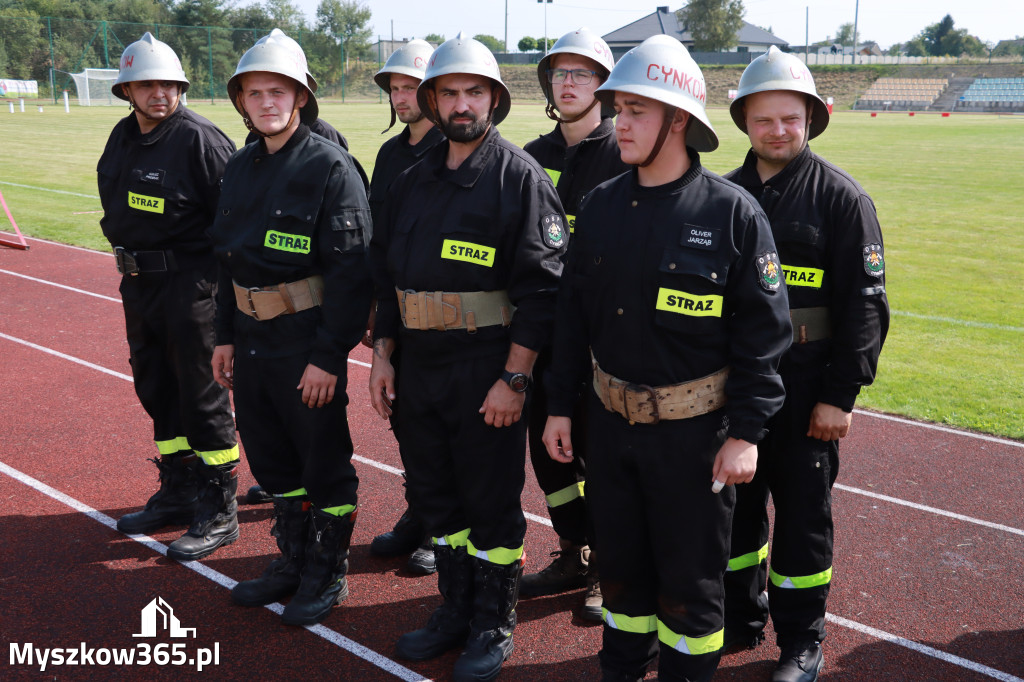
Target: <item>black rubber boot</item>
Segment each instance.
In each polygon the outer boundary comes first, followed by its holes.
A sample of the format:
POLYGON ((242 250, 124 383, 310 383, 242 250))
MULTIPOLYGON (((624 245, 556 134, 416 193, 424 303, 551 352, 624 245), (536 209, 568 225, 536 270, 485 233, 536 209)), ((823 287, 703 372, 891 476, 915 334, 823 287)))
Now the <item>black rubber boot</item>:
POLYGON ((430 575, 436 572, 436 562, 433 544, 431 539, 428 535, 410 556, 407 563, 407 567, 410 572, 416 575, 430 575))
POLYGON ((407 508, 397 522, 392 530, 377 536, 371 541, 370 553, 378 556, 391 557, 406 555, 417 549, 423 539, 425 533, 423 525, 418 518, 413 515, 411 509, 407 508))
POLYGON ((327 617, 333 607, 346 599, 349 593, 347 582, 349 548, 354 525, 355 512, 340 517, 314 510, 310 517, 305 549, 305 562, 300 573, 300 583, 295 595, 283 611, 282 620, 285 624, 302 626, 318 623, 327 617))
POLYGON ((252 505, 261 504, 267 504, 272 503, 274 499, 273 495, 268 493, 259 485, 255 485, 250 487, 245 495, 239 497, 238 502, 240 504, 252 505))
POLYGON ((815 682, 824 664, 824 659, 820 643, 816 641, 809 641, 796 644, 783 648, 778 665, 772 675, 772 682, 815 682))
POLYGON ((238 583, 231 591, 232 601, 244 606, 260 606, 272 603, 296 593, 300 583, 300 574, 305 561, 305 549, 309 523, 309 514, 304 498, 274 498, 274 522, 270 534, 275 537, 282 556, 274 559, 259 578, 238 583))
POLYGON ((577 545, 566 539, 559 538, 560 549, 551 553, 553 560, 549 565, 536 573, 528 574, 522 578, 522 597, 527 598, 551 595, 582 588, 587 585, 587 575, 590 553, 590 547, 577 545))
POLYGON ((168 547, 167 557, 181 561, 197 560, 207 556, 218 548, 234 543, 239 537, 236 496, 237 490, 237 461, 211 466, 201 461, 197 463, 196 472, 198 491, 198 504, 191 526, 185 534, 168 547))
POLYGON ((479 559, 474 559, 474 608, 470 634, 465 649, 454 665, 453 678, 456 682, 492 681, 500 672, 503 664, 513 651, 513 633, 516 622, 515 607, 517 603, 522 567, 521 560, 508 565, 498 565, 479 559))
POLYGON ((151 460, 158 467, 160 488, 147 502, 143 510, 124 515, 117 522, 117 530, 129 534, 147 534, 169 525, 179 525, 190 524, 195 514, 197 500, 196 483, 192 473, 198 457, 193 453, 178 453, 151 460))
POLYGON ((463 645, 469 633, 473 606, 474 582, 474 559, 462 548, 453 549, 449 546, 437 546, 434 551, 438 578, 438 588, 443 600, 442 605, 434 611, 425 627, 402 635, 399 639, 396 647, 397 655, 407 660, 422 661, 438 657, 450 649, 463 645))

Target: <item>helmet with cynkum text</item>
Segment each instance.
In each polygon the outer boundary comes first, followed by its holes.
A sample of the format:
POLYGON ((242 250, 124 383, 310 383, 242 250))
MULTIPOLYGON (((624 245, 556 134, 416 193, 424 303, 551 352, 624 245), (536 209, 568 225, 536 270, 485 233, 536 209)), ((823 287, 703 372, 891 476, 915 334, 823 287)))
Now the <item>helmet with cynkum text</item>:
POLYGON ((813 139, 825 130, 829 122, 829 112, 825 103, 817 93, 812 75, 802 60, 794 55, 781 52, 776 46, 770 46, 768 52, 752 61, 746 68, 741 76, 736 97, 730 106, 730 113, 737 127, 746 134, 747 130, 743 104, 744 97, 755 93, 782 90, 805 94, 813 107, 808 128, 808 139, 813 139))
POLYGON ((239 97, 241 90, 241 76, 246 73, 255 72, 267 72, 282 75, 292 79, 304 87, 309 95, 308 100, 301 110, 301 120, 308 125, 316 121, 318 117, 318 105, 314 94, 317 89, 317 82, 309 72, 304 52, 299 44, 279 29, 275 28, 266 36, 259 39, 240 59, 235 72, 229 80, 227 86, 228 93, 235 107, 243 117, 247 116, 239 97))
POLYGON ((460 32, 457 36, 442 43, 431 55, 422 81, 417 92, 417 97, 420 108, 428 117, 436 120, 436 114, 430 108, 427 97, 427 91, 432 88, 434 79, 440 76, 455 74, 467 74, 484 76, 492 80, 499 90, 498 103, 492 114, 493 125, 499 125, 507 116, 511 107, 511 95, 501 78, 499 67, 492 53, 483 43, 465 36, 465 32, 460 32))
POLYGON ((140 81, 171 81, 180 83, 180 95, 188 90, 189 84, 177 55, 169 45, 153 37, 152 33, 146 32, 141 39, 128 45, 121 56, 118 75, 112 87, 112 94, 121 99, 128 101, 128 97, 123 91, 122 84, 140 81))
POLYGON ((647 39, 624 55, 616 64, 607 81, 597 89, 596 95, 602 102, 613 103, 616 91, 643 96, 687 112, 692 116, 687 132, 686 144, 701 152, 710 152, 718 147, 719 141, 707 116, 705 108, 706 96, 705 80, 700 69, 681 42, 665 34, 658 34, 647 39))

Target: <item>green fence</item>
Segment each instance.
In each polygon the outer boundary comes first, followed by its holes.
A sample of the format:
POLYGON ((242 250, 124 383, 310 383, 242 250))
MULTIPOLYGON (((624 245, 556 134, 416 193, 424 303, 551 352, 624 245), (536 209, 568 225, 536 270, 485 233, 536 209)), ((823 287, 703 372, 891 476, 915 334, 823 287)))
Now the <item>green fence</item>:
MULTIPOLYGON (((38 81, 41 97, 56 99, 63 89, 76 94, 70 74, 82 72, 86 68, 117 68, 125 46, 137 40, 147 31, 171 46, 179 56, 191 84, 189 94, 191 100, 227 98, 226 84, 233 72, 240 56, 259 38, 270 31, 265 28, 241 28, 206 26, 188 26, 42 17, 0 16, 0 78, 38 81)), ((371 78, 380 66, 380 60, 361 61, 346 58, 343 40, 338 36, 305 29, 290 34, 303 46, 312 73, 320 85, 319 96, 338 99, 380 100, 381 94, 371 78)))

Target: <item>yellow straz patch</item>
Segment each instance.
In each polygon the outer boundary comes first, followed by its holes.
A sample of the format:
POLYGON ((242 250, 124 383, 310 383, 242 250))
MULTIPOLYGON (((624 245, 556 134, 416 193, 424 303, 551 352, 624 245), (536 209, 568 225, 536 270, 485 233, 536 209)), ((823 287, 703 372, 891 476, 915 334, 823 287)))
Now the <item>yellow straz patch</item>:
POLYGON ((162 214, 164 213, 164 198, 146 196, 129 192, 128 197, 129 206, 138 210, 162 214))
POLYGON ((785 278, 785 283, 790 286, 798 286, 814 288, 821 288, 824 275, 824 271, 820 269, 797 267, 782 265, 785 278))
POLYGON ((301 254, 309 254, 311 249, 309 237, 298 235, 294 235, 268 230, 265 236, 264 246, 272 249, 301 254))
POLYGON ((570 234, 574 233, 575 229, 576 215, 566 215, 570 234))
POLYGON ((447 239, 443 241, 441 258, 466 262, 489 267, 493 266, 496 249, 491 247, 447 239))
POLYGON ((676 290, 660 288, 656 306, 657 310, 698 317, 721 317, 723 297, 719 295, 711 295, 699 296, 676 290))
POLYGON ((557 186, 559 180, 561 175, 561 171, 545 168, 544 170, 548 175, 554 185, 557 186))

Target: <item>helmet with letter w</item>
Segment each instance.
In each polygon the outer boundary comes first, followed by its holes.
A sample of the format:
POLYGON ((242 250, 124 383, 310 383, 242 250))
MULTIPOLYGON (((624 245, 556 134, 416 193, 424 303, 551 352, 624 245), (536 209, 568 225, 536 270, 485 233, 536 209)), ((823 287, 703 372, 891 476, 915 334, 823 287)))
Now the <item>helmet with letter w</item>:
POLYGON ((781 52, 776 46, 770 46, 768 52, 751 62, 741 76, 736 97, 730 106, 730 113, 737 127, 746 134, 747 130, 743 102, 744 98, 752 94, 769 91, 790 91, 805 95, 812 109, 809 116, 808 140, 818 136, 825 130, 829 122, 829 112, 825 103, 817 93, 812 75, 802 60, 794 55, 781 52))
POLYGON ((184 73, 180 60, 172 48, 164 42, 157 40, 151 33, 147 32, 139 40, 128 45, 121 56, 118 75, 112 87, 112 94, 122 100, 131 101, 121 85, 132 82, 143 81, 170 81, 179 83, 179 93, 183 94, 188 90, 189 82, 184 73))
POLYGON ((439 123, 436 108, 432 106, 428 98, 428 91, 433 91, 433 80, 441 76, 456 74, 467 74, 484 76, 491 80, 498 91, 498 102, 492 114, 492 123, 496 126, 505 119, 511 109, 511 96, 507 86, 503 83, 498 65, 492 53, 483 43, 466 36, 461 30, 457 36, 442 43, 431 55, 422 81, 417 92, 417 98, 421 111, 435 122, 439 123))
MULTIPOLYGON (((607 80, 615 64, 611 49, 600 36, 587 28, 583 27, 564 35, 555 42, 551 49, 540 61, 537 69, 538 79, 547 101, 545 112, 554 121, 569 123, 582 119, 591 110, 591 106, 572 120, 563 119, 556 114, 557 106, 554 100, 553 90, 548 74, 555 56, 561 54, 581 56, 589 60, 596 66, 595 70, 602 82, 607 80)), ((614 116, 614 110, 605 106, 602 113, 607 116, 614 116)))
POLYGON ((714 151, 718 146, 719 140, 706 114, 705 105, 707 93, 703 74, 682 43, 668 35, 658 34, 647 39, 624 55, 615 66, 608 80, 597 90, 596 95, 602 102, 613 103, 616 92, 631 93, 660 102, 666 106, 666 114, 660 135, 649 157, 641 166, 651 163, 660 150, 677 109, 687 112, 690 116, 686 134, 686 144, 701 152, 714 151))
POLYGON ((390 83, 392 74, 404 75, 420 81, 424 79, 427 63, 434 49, 427 41, 419 39, 413 39, 391 54, 384 65, 374 76, 374 81, 389 97, 389 102, 391 106, 391 120, 386 132, 394 126, 397 120, 393 102, 391 102, 390 83))
POLYGON ((264 135, 252 126, 251 119, 244 108, 241 97, 241 78, 244 74, 254 72, 270 72, 290 78, 307 91, 308 99, 305 105, 301 107, 300 120, 308 125, 314 123, 318 117, 318 106, 315 96, 317 82, 309 72, 305 55, 300 45, 279 29, 275 28, 267 35, 259 39, 240 59, 235 72, 229 80, 227 86, 228 93, 236 109, 242 115, 248 129, 260 135, 264 135))

